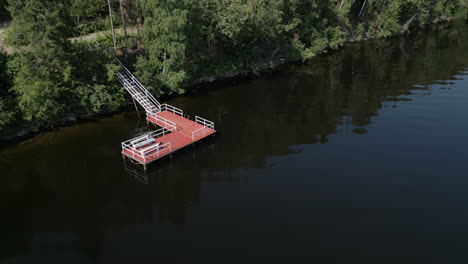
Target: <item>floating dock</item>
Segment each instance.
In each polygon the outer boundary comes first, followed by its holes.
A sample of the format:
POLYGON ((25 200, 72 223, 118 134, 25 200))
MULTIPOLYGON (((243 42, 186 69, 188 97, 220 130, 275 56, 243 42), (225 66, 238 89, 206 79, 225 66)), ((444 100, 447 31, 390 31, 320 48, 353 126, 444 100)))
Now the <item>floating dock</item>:
POLYGON ((194 121, 188 119, 176 113, 169 111, 164 111, 146 118, 150 122, 161 127, 161 129, 144 134, 132 139, 122 142, 122 154, 126 157, 131 159, 145 166, 151 163, 191 144, 215 133, 214 124, 206 119, 196 116, 194 121))
POLYGON ((170 155, 174 152, 192 144, 215 133, 216 133, 213 122, 198 116, 191 120, 184 115, 183 110, 167 104, 161 104, 154 98, 122 63, 116 59, 116 63, 122 68, 117 72, 117 77, 126 90, 130 93, 134 101, 138 102, 145 110, 147 115, 146 120, 161 128, 125 141, 121 143, 122 147, 122 154, 124 158, 129 158, 134 162, 143 165, 146 171, 147 165, 166 156, 170 155))

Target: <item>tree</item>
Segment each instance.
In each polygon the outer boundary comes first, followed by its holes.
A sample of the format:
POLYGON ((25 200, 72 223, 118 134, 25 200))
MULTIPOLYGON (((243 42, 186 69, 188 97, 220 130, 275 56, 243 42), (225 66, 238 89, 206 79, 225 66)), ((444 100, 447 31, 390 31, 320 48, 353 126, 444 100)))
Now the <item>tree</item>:
POLYGON ((40 124, 52 124, 70 110, 70 98, 72 98, 70 89, 71 83, 71 73, 72 67, 67 59, 63 50, 51 43, 42 43, 35 46, 31 51, 19 53, 9 64, 11 71, 15 74, 13 89, 19 96, 19 108, 21 109, 25 119, 40 124))
POLYGON ((74 43, 71 53, 73 58, 72 63, 74 66, 72 78, 73 82, 72 86, 74 91, 74 97, 78 99, 78 108, 83 111, 90 114, 116 110, 124 103, 125 93, 123 87, 117 82, 115 74, 119 67, 113 61, 113 57, 105 53, 99 49, 89 49, 86 43, 74 43))
POLYGON ((7 40, 9 43, 20 47, 36 45, 47 42, 51 42, 61 46, 66 46, 71 35, 70 26, 71 28, 71 18, 68 13, 68 6, 59 0, 9 0, 9 10, 13 20, 12 26, 8 32, 7 40))
POLYGON ((213 74, 224 76, 230 72, 255 71, 259 68, 264 68, 274 60, 307 59, 329 48, 336 48, 344 42, 345 34, 338 28, 338 19, 331 3, 327 1, 275 0, 234 0, 230 1, 188 0, 175 1, 169 0, 154 1, 150 0, 140 0, 139 4, 145 18, 143 37, 146 53, 137 63, 138 76, 154 91, 161 94, 183 92, 182 87, 198 76, 213 74))
POLYGON ((40 124, 52 124, 69 110, 69 105, 65 103, 70 97, 71 71, 72 67, 67 57, 66 51, 70 47, 67 38, 69 34, 68 28, 69 17, 66 12, 66 7, 61 1, 35 0, 24 1, 10 0, 10 11, 13 18, 13 22, 9 37, 10 42, 23 49, 9 64, 10 68, 14 75, 13 89, 19 96, 18 102, 25 119, 40 124))
POLYGON ((137 66, 137 74, 150 90, 158 94, 182 93, 184 90, 180 87, 188 78, 187 72, 185 68, 186 64, 186 53, 188 41, 187 37, 188 23, 188 15, 195 0, 182 0, 178 1, 166 0, 157 1, 151 0, 140 0, 140 4, 145 18, 145 26, 143 32, 143 38, 145 45, 146 55, 138 59, 137 66))
POLYGON ((25 119, 31 122, 41 125, 51 125, 65 116, 77 112, 97 112, 116 109, 123 103, 122 89, 118 88, 114 75, 116 67, 112 66, 112 58, 104 55, 103 51, 91 51, 88 46, 80 43, 73 44, 67 39, 73 26, 68 11, 69 6, 60 0, 34 0, 22 1, 12 0, 11 9, 13 17, 13 23, 10 38, 22 50, 9 63, 10 70, 14 75, 12 90, 18 94, 18 104, 25 119))
POLYGON ((72 0, 70 6, 70 16, 74 18, 76 24, 86 23, 88 19, 93 19, 101 16, 106 14, 106 0, 72 0))

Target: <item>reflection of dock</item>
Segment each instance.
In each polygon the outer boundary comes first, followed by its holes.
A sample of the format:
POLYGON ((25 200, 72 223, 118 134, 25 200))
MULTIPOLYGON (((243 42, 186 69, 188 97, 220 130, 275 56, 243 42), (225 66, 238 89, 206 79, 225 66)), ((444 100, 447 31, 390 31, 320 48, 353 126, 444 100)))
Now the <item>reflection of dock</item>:
POLYGON ((150 167, 146 171, 138 164, 134 164, 128 158, 124 163, 126 175, 136 184, 132 184, 130 189, 134 190, 134 198, 130 208, 138 210, 138 219, 147 219, 149 224, 159 220, 160 223, 170 223, 180 225, 184 224, 187 218, 187 209, 190 205, 199 203, 202 180, 201 174, 197 172, 194 174, 186 175, 179 178, 180 174, 174 175, 172 171, 158 167, 150 167))
POLYGON ((143 183, 148 184, 149 182, 148 180, 149 176, 153 176, 152 175, 147 173, 139 168, 135 166, 131 166, 134 164, 126 164, 128 163, 124 161, 125 172, 133 178, 143 183))
POLYGON ((184 117, 184 112, 180 109, 167 104, 161 104, 154 98, 122 63, 116 59, 116 63, 122 68, 116 73, 119 80, 135 101, 139 103, 145 110, 147 115, 147 121, 162 128, 145 134, 132 139, 122 142, 122 154, 124 158, 128 158, 135 162, 143 165, 145 170, 147 165, 153 162, 206 137, 215 133, 214 127, 214 123, 206 119, 196 116, 194 121, 184 117))

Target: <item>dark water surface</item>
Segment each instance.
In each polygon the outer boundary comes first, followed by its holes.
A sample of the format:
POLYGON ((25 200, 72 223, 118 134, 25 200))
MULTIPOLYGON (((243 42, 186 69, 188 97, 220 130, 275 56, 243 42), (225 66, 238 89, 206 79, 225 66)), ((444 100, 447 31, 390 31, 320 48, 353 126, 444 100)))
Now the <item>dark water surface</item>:
POLYGON ((405 38, 359 44, 314 59, 306 65, 288 65, 268 76, 173 99, 168 102, 192 114, 196 114, 214 121, 221 134, 154 165, 147 178, 133 177, 135 168, 128 163, 126 172, 120 153, 120 142, 147 128, 134 112, 121 114, 92 123, 81 124, 42 135, 12 148, 0 150, 0 263, 331 263, 360 263, 365 260, 374 263, 466 263, 468 252, 468 33, 466 25, 454 25, 436 31, 421 32, 405 38))

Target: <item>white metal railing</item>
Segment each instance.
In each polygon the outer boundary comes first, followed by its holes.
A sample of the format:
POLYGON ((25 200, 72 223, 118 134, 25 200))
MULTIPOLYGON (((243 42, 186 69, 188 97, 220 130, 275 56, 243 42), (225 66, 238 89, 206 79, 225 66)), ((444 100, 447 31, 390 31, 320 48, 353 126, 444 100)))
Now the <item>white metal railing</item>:
POLYGON ((200 117, 198 116, 195 117, 195 122, 212 129, 214 129, 214 122, 208 120, 200 117))
POLYGON ((168 104, 162 104, 161 107, 161 111, 169 111, 174 113, 175 114, 179 115, 183 117, 183 110, 180 109, 168 104))
MULTIPOLYGON (((162 127, 164 127, 171 131, 175 131, 176 129, 177 128, 175 123, 169 120, 158 115, 153 115, 150 117, 152 117, 157 121, 155 122, 159 122, 165 125, 162 127)), ((160 125, 159 123, 158 125, 160 125)))
POLYGON ((127 77, 121 73, 119 77, 125 82, 126 82, 128 86, 132 87, 135 91, 140 93, 144 95, 148 100, 159 108, 161 108, 161 104, 154 98, 152 94, 148 92, 138 80, 137 78, 132 75, 131 74, 128 70, 124 68, 123 70, 127 73, 127 77))
POLYGON ((150 132, 132 139, 122 142, 122 151, 134 158, 138 158, 146 163, 150 157, 160 157, 161 155, 165 155, 167 150, 172 151, 172 147, 170 142, 164 143, 165 144, 158 143, 152 144, 148 146, 144 147, 135 147, 135 142, 143 142, 148 139, 155 139, 163 136, 171 131, 165 128, 163 128, 158 130, 150 132))
POLYGON ((140 139, 158 138, 163 136, 166 134, 170 133, 171 131, 165 128, 163 128, 153 131, 140 135, 137 137, 122 142, 122 144, 130 144, 131 146, 131 143, 136 141, 140 139))
POLYGON ((214 124, 213 122, 203 118, 196 116, 195 119, 196 122, 204 126, 192 132, 192 140, 194 140, 198 137, 203 136, 208 133, 212 131, 210 130, 214 130, 214 124))
POLYGON ((204 135, 211 131, 211 129, 207 127, 203 126, 205 127, 203 127, 192 132, 192 140, 194 140, 199 137, 204 135))
POLYGON ((125 67, 121 61, 115 58, 115 62, 121 67, 121 73, 119 70, 117 73, 118 76, 121 81, 125 81, 126 82, 136 91, 143 93, 149 101, 155 105, 158 109, 160 112, 161 106, 161 105, 158 100, 156 100, 152 94, 148 92, 148 91, 132 73, 125 67))
POLYGON ((130 82, 128 79, 128 77, 119 72, 117 72, 117 76, 118 76, 120 81, 124 87, 128 90, 132 97, 134 97, 142 106, 145 110, 151 114, 155 114, 159 112, 160 110, 160 105, 158 106, 159 102, 155 102, 151 100, 151 94, 145 90, 138 89, 138 87, 130 82))

